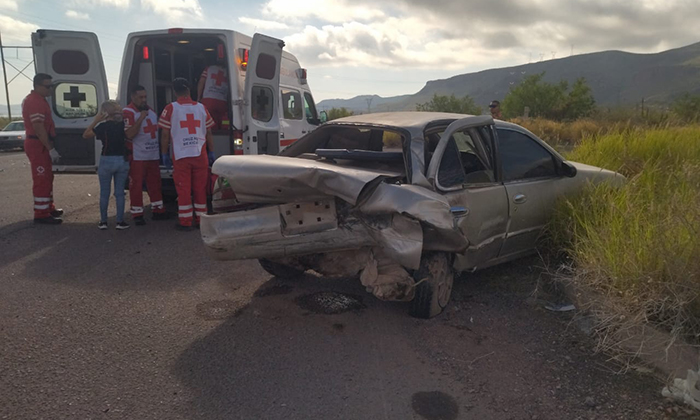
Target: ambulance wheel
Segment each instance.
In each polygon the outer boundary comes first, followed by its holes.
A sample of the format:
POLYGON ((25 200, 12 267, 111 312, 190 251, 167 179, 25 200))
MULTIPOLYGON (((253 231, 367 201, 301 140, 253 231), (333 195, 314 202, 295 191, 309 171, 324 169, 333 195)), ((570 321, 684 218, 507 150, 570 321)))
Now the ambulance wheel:
POLYGON ((279 278, 288 279, 294 278, 303 275, 304 271, 303 269, 296 267, 280 263, 270 260, 262 258, 258 260, 260 265, 265 271, 274 276, 279 278))
POLYGON ((454 273, 452 267, 452 259, 449 253, 438 252, 425 253, 422 257, 419 269, 414 272, 414 279, 418 284, 415 289, 415 297, 410 303, 409 313, 412 317, 427 319, 437 316, 445 309, 450 300, 454 278, 454 273))

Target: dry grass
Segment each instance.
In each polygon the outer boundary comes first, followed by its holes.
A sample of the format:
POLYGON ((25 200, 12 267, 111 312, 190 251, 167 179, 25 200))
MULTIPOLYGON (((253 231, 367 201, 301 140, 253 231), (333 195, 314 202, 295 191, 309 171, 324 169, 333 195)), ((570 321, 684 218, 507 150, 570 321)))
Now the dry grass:
POLYGON ((591 186, 583 194, 559 204, 550 232, 555 249, 563 248, 574 263, 573 279, 606 298, 607 307, 612 308, 601 327, 605 337, 619 335, 609 333, 610 328, 628 328, 629 323, 609 322, 615 318, 658 326, 687 341, 698 342, 700 333, 700 127, 626 130, 622 132, 585 138, 569 155, 568 159, 618 171, 628 177, 628 183, 620 189, 605 185, 591 186))

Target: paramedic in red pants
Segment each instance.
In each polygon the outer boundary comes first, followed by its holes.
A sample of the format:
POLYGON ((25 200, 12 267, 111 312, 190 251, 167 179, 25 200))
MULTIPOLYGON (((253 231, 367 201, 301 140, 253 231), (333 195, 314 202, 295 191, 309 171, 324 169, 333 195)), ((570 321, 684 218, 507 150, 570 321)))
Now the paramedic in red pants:
POLYGON ((25 152, 29 159, 32 173, 34 204, 34 222, 44 224, 58 224, 62 223, 63 210, 55 208, 53 201, 53 180, 52 163, 58 162, 60 156, 54 147, 52 139, 56 135, 50 107, 45 97, 52 96, 52 78, 49 74, 39 73, 34 76, 33 81, 34 90, 22 101, 22 114, 26 132, 26 138, 24 144, 25 152))
POLYGON ((148 193, 151 203, 153 220, 163 220, 167 219, 162 197, 160 167, 160 147, 157 134, 158 120, 157 114, 148 107, 146 90, 143 86, 137 85, 130 90, 131 102, 123 111, 126 138, 132 141, 126 144, 132 149, 129 178, 129 192, 131 208, 130 212, 136 225, 145 225, 145 220, 143 216, 143 183, 145 178, 148 193))
POLYGON ((162 129, 161 150, 164 162, 169 161, 168 151, 172 139, 173 171, 173 176, 178 196, 178 209, 179 223, 175 226, 180 230, 190 230, 193 225, 199 226, 199 218, 207 212, 206 190, 209 173, 209 164, 214 159, 211 127, 215 124, 212 118, 202 104, 192 101, 190 94, 190 87, 188 81, 183 78, 175 78, 173 82, 173 88, 178 100, 166 106, 161 115, 159 125, 162 129), (205 151, 205 142, 209 152, 205 151))
POLYGON ((223 60, 220 59, 217 64, 208 66, 203 72, 199 80, 197 88, 198 98, 199 102, 203 104, 209 112, 215 123, 215 128, 222 129, 222 120, 228 120, 228 98, 229 88, 227 71, 223 64, 223 60))

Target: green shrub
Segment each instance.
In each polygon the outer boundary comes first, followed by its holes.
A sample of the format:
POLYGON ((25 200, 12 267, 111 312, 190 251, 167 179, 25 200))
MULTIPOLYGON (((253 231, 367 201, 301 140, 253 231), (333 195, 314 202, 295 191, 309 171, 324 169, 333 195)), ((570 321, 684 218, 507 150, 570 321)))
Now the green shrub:
POLYGON ((669 329, 689 334, 700 333, 700 306, 697 301, 700 290, 700 127, 634 130, 588 138, 567 156, 571 160, 619 171, 629 179, 621 189, 606 185, 592 186, 578 196, 559 203, 550 231, 557 248, 563 247, 572 259, 582 281, 608 295, 621 300, 630 312, 644 311, 645 318, 665 325, 669 329))

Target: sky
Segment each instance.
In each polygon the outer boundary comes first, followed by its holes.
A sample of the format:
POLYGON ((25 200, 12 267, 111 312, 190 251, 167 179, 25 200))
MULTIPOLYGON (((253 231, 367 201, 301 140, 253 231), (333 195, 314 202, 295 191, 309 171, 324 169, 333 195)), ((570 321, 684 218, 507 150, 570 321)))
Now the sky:
MULTIPOLYGON (((31 33, 38 28, 89 31, 99 35, 111 94, 115 97, 125 39, 129 32, 176 27, 193 27, 231 29, 251 35, 258 32, 283 39, 287 50, 297 56, 302 66, 308 69, 308 80, 316 101, 370 94, 389 96, 416 93, 428 81, 465 73, 611 49, 642 53, 652 53, 700 42, 700 0, 325 0, 270 0, 266 1, 176 0, 0 0, 0 30, 4 46, 29 46, 31 33)), ((31 50, 5 48, 6 62, 20 69, 31 62, 31 50)), ((10 85, 11 103, 18 104, 31 89, 31 82, 20 75, 10 85)), ((8 80, 16 76, 18 71, 7 65, 8 80)), ((27 74, 34 75, 31 65, 27 74)))

